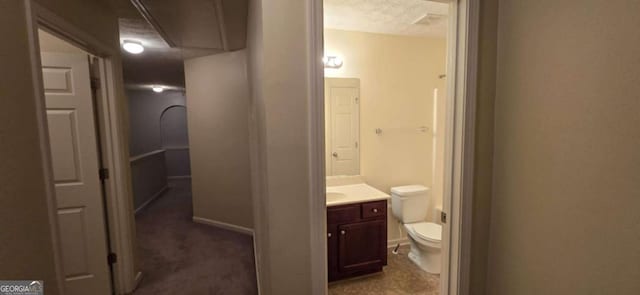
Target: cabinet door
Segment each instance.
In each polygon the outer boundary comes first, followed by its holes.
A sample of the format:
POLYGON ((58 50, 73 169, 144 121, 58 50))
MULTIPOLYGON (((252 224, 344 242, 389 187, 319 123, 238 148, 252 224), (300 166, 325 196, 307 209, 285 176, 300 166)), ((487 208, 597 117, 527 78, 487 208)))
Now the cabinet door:
POLYGON ((337 278, 338 268, 337 264, 338 262, 338 235, 337 237, 338 226, 329 224, 327 228, 327 244, 328 256, 327 254, 328 262, 328 279, 331 281, 337 278))
POLYGON ((374 220, 370 221, 339 226, 339 248, 338 263, 340 272, 351 272, 365 270, 369 270, 376 267, 382 267, 383 263, 383 258, 386 254, 386 228, 384 220, 374 220))

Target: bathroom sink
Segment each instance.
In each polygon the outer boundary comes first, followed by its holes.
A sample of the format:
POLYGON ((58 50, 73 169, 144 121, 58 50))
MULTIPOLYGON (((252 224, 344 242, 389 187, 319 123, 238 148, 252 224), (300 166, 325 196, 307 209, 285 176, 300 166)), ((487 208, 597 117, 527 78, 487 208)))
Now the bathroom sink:
POLYGON ((326 195, 326 201, 327 203, 334 202, 347 197, 345 194, 337 192, 327 192, 326 195))

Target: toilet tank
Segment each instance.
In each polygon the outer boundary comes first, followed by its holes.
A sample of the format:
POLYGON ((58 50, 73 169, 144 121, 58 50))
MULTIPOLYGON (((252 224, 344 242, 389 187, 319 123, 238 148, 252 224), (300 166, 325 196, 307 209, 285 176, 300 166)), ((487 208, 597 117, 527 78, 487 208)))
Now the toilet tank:
POLYGON ((428 210, 428 194, 429 190, 427 187, 420 185, 409 185, 407 186, 391 187, 392 212, 395 217, 404 224, 419 222, 424 221, 426 218, 428 210))

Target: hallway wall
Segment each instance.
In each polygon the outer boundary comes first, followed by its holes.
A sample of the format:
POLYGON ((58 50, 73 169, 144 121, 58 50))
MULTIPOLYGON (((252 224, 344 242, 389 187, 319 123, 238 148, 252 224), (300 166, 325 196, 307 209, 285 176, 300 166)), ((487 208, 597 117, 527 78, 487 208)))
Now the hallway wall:
POLYGON ((167 179, 174 177, 190 177, 190 170, 188 133, 186 122, 186 98, 183 91, 167 90, 161 93, 156 93, 149 89, 130 89, 126 91, 129 98, 130 145, 132 182, 134 194, 134 207, 139 208, 162 192, 167 185, 167 179))
POLYGON ((189 98, 187 102, 188 112, 188 124, 190 135, 193 196, 193 213, 194 217, 241 227, 249 230, 253 228, 253 223, 249 153, 249 130, 248 123, 249 101, 249 89, 246 64, 246 51, 242 50, 185 60, 186 87, 189 98))
POLYGON ((51 238, 58 234, 51 231, 49 208, 54 207, 52 186, 47 181, 46 166, 43 162, 41 142, 39 138, 38 117, 35 100, 39 98, 34 90, 39 88, 38 82, 32 79, 36 75, 32 71, 29 49, 35 40, 28 38, 30 28, 24 12, 26 1, 0 1, 0 38, 11 41, 0 46, 0 68, 13 70, 0 73, 0 96, 3 106, 0 110, 0 239, 4 243, 0 248, 0 276, 3 280, 32 278, 45 281, 45 294, 59 294, 61 289, 61 269, 56 267, 56 252, 51 238))
POLYGON ((640 47, 640 1, 528 1, 502 0, 499 4, 497 94, 495 106, 494 192, 492 208, 487 295, 513 294, 640 294, 640 191, 640 59, 637 52, 640 47))

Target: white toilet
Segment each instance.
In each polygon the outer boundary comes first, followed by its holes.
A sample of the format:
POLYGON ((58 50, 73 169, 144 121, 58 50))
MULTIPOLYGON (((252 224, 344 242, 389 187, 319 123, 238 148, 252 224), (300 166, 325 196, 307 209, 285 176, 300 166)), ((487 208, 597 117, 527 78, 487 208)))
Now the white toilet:
POLYGON ((393 215, 403 224, 408 234, 411 247, 409 258, 426 272, 439 275, 441 267, 441 237, 442 229, 441 225, 434 223, 425 221, 428 210, 429 199, 428 188, 420 185, 409 185, 391 188, 392 198, 392 207, 393 215))

